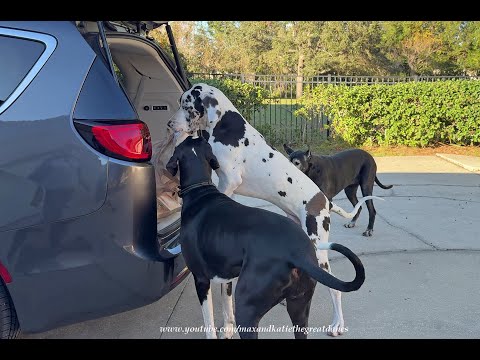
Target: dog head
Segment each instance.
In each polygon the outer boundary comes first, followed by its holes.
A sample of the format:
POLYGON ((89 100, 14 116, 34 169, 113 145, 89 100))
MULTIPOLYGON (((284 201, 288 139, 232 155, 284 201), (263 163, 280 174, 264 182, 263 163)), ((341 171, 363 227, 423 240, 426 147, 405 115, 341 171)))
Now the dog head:
POLYGON ((291 162, 300 170, 305 173, 308 170, 309 166, 309 162, 311 159, 312 154, 309 148, 305 151, 299 150, 296 151, 290 148, 287 144, 283 144, 284 149, 288 155, 291 162))
POLYGON ((224 101, 225 97, 221 91, 216 88, 203 83, 199 83, 194 85, 181 96, 180 101, 180 107, 172 117, 168 123, 168 127, 175 131, 176 133, 183 132, 191 134, 198 130, 202 130, 208 127, 214 127, 219 120, 222 114, 222 106, 220 102, 224 101))
POLYGON ((196 183, 211 180, 211 170, 217 170, 220 166, 217 159, 213 153, 211 146, 203 137, 188 137, 176 147, 172 156, 166 165, 166 169, 172 176, 176 176, 179 166, 181 170, 180 175, 180 181, 182 186, 187 186, 196 183))

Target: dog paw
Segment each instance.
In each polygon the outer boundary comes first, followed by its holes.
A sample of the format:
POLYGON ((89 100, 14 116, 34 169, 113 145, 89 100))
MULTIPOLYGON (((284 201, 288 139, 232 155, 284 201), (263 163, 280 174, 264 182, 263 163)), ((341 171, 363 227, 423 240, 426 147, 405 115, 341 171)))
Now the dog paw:
POLYGON ((340 323, 335 323, 328 326, 327 336, 328 335, 334 337, 339 336, 344 334, 345 330, 344 324, 340 323))
POLYGON ((368 229, 361 235, 368 237, 372 236, 373 234, 373 229, 368 229))
POLYGON ((347 222, 349 223, 345 223, 344 226, 344 227, 348 228, 352 228, 355 227, 355 222, 347 222))

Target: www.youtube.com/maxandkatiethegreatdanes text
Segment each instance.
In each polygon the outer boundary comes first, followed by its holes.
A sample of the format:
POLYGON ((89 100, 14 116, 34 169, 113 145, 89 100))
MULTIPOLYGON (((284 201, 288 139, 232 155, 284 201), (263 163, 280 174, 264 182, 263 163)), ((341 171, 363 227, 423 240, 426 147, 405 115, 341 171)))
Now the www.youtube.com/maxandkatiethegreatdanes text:
MULTIPOLYGON (((293 333, 297 331, 308 334, 315 333, 323 333, 331 331, 332 329, 331 325, 319 327, 301 327, 297 325, 291 326, 284 325, 280 326, 268 325, 270 326, 248 327, 242 327, 238 325, 232 328, 234 333, 242 332, 252 332, 256 331, 260 333, 293 333)), ((216 332, 225 332, 226 328, 222 327, 213 327, 201 325, 202 326, 193 326, 189 327, 177 326, 170 326, 160 327, 160 333, 180 333, 184 335, 191 333, 202 333, 215 331, 216 332)), ((348 328, 344 327, 344 333, 348 332, 348 328)))

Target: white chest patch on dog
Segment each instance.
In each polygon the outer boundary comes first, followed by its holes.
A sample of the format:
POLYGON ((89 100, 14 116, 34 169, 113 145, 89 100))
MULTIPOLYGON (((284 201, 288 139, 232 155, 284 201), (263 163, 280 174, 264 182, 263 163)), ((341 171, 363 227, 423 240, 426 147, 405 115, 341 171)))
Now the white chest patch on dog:
POLYGON ((198 158, 198 155, 196 153, 194 148, 192 146, 192 150, 196 157, 197 156, 198 158))

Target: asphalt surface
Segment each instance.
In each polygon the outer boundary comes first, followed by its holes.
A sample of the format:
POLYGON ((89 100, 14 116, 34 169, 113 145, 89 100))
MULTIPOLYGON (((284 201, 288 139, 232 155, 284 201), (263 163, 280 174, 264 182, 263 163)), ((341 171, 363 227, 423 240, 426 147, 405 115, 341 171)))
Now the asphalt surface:
MULTIPOLYGON (((348 331, 337 339, 361 338, 480 338, 480 228, 478 221, 480 210, 480 175, 435 156, 419 157, 377 157, 379 179, 384 184, 394 184, 393 189, 384 190, 375 185, 374 194, 383 197, 386 201, 374 201, 377 212, 374 235, 370 239, 362 236, 368 222, 368 212, 364 209, 355 228, 347 229, 343 225, 347 220, 333 214, 330 240, 347 246, 359 255, 366 269, 366 282, 357 292, 343 294, 344 321, 348 331)), ((25 338, 204 338, 204 334, 196 329, 186 333, 189 327, 200 327, 203 322, 191 275, 182 284, 157 302, 142 308, 103 318, 72 325, 37 334, 21 334, 25 338)), ((328 289, 321 285, 317 285, 311 309, 309 325, 313 329, 308 338, 328 339, 324 329, 332 321, 333 311, 328 289)), ((260 325, 270 330, 260 333, 259 338, 293 338, 286 307, 278 305, 262 318, 260 325)), ((333 274, 348 281, 353 278, 353 267, 336 253, 332 252, 330 257, 333 274)), ((284 214, 281 210, 261 200, 236 196, 236 200, 251 206, 257 206, 284 214)), ((219 285, 213 285, 216 326, 222 326, 222 316, 219 285)), ((343 192, 333 200, 348 211, 352 208, 343 192)))

